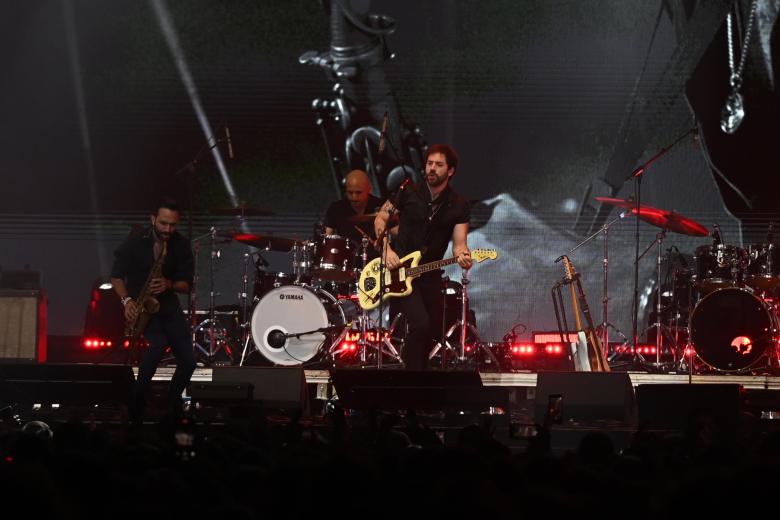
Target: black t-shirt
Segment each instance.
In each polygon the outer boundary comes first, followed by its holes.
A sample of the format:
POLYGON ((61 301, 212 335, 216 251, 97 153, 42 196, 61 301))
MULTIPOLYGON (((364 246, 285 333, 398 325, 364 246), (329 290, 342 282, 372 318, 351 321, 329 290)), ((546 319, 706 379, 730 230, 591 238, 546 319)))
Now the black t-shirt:
POLYGON ((431 201, 431 194, 424 180, 414 185, 410 185, 399 194, 397 207, 400 217, 400 224, 398 236, 395 242, 394 249, 400 258, 419 249, 422 253, 421 264, 442 259, 451 240, 455 225, 470 222, 470 208, 467 200, 452 190, 448 185, 439 195, 435 201, 431 201))
MULTIPOLYGON (((133 298, 137 297, 147 279, 154 261, 154 244, 155 240, 153 231, 151 227, 143 231, 129 236, 115 251, 111 277, 124 279, 129 295, 133 298)), ((179 281, 185 281, 191 286, 194 272, 193 257, 190 241, 178 232, 174 232, 168 241, 166 257, 163 263, 162 273, 164 277, 174 282, 179 281)), ((160 313, 168 313, 179 311, 180 307, 178 298, 173 290, 169 289, 156 296, 160 304, 160 313)))
MULTIPOLYGON (((373 220, 358 223, 350 222, 348 218, 356 215, 356 213, 347 199, 342 199, 331 203, 327 210, 324 221, 325 226, 334 229, 333 233, 340 236, 348 238, 353 241, 354 250, 359 254, 362 238, 362 234, 354 227, 356 226, 365 232, 369 237, 374 238, 373 225, 373 220)), ((375 213, 380 209, 383 201, 379 198, 370 194, 364 213, 375 213)), ((370 260, 378 255, 373 247, 369 247, 367 253, 370 260)))

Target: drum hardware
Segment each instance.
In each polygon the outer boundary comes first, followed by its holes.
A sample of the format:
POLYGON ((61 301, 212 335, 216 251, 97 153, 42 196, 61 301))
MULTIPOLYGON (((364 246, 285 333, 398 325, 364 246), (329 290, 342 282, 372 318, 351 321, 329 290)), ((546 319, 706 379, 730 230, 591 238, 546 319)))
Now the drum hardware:
POLYGON ((219 294, 215 292, 214 281, 215 276, 214 269, 215 263, 221 256, 221 252, 217 247, 217 228, 211 227, 209 235, 210 239, 209 272, 209 317, 194 327, 192 332, 193 340, 193 345, 196 351, 196 355, 200 354, 202 360, 204 364, 208 365, 212 364, 218 352, 223 350, 232 364, 233 360, 233 355, 232 350, 229 345, 220 334, 215 331, 217 320, 217 316, 215 306, 215 298, 219 294), (206 347, 197 341, 197 331, 202 330, 207 326, 204 342, 209 344, 206 347))
MULTIPOLYGON (((403 363, 400 355, 390 339, 400 319, 400 314, 395 318, 386 331, 382 326, 382 315, 380 314, 378 323, 371 319, 367 310, 358 305, 360 311, 351 327, 345 327, 341 333, 332 343, 327 354, 333 357, 341 342, 347 334, 354 329, 359 333, 357 344, 359 348, 359 357, 361 365, 366 366, 368 362, 368 348, 373 348, 377 355, 377 367, 381 368, 383 355, 389 356, 399 363, 403 363), (375 330, 374 341, 370 337, 369 330, 375 330)), ((363 270, 368 262, 367 253, 370 241, 368 236, 363 234, 361 241, 361 255, 360 255, 363 270)))
POLYGON ((244 233, 230 232, 230 238, 237 241, 257 248, 263 250, 269 251, 288 252, 292 250, 296 243, 294 239, 269 235, 264 235, 249 233, 244 233))
POLYGON ((697 131, 697 127, 692 127, 679 136, 671 143, 660 150, 648 160, 637 167, 626 177, 625 181, 633 179, 634 183, 634 195, 633 200, 625 200, 602 197, 596 197, 596 201, 629 209, 636 218, 635 233, 635 247, 633 297, 632 325, 633 359, 632 364, 638 367, 645 361, 639 352, 638 316, 639 312, 639 246, 640 242, 639 221, 643 220, 662 229, 692 236, 708 236, 708 231, 702 225, 682 215, 672 211, 668 211, 641 204, 641 184, 644 174, 649 166, 689 135, 697 131))
POLYGON ((354 257, 351 241, 348 238, 333 234, 321 236, 316 245, 316 258, 312 267, 312 277, 318 280, 330 282, 348 282, 355 279, 355 273, 352 264, 354 257))
POLYGON ((780 250, 774 243, 773 231, 774 223, 770 222, 765 243, 750 245, 747 252, 748 258, 748 265, 745 278, 748 285, 767 294, 772 294, 780 291, 780 250))
POLYGON ((657 243, 656 270, 656 305, 655 322, 643 331, 641 335, 645 335, 651 330, 655 329, 656 361, 648 364, 652 367, 658 369, 664 368, 665 364, 661 362, 661 357, 664 347, 664 335, 671 337, 671 332, 667 326, 661 322, 662 314, 662 278, 663 242, 667 231, 664 230, 657 234, 655 239, 640 257, 640 259, 657 243))
POLYGON ((768 372, 777 369, 780 328, 777 312, 770 303, 757 296, 752 289, 745 287, 728 287, 711 292, 698 302, 690 317, 690 339, 697 358, 708 367, 716 372, 725 373, 742 373, 760 370, 768 372))
MULTIPOLYGON (((277 365, 287 366, 298 365, 308 362, 321 353, 325 344, 333 334, 341 330, 357 316, 357 305, 350 300, 340 300, 329 293, 315 287, 291 284, 275 288, 267 293, 256 305, 251 316, 252 347, 269 361, 277 365)), ((242 364, 249 346, 248 341, 242 354, 242 364)))
POLYGON ((462 269, 461 283, 462 287, 462 299, 459 320, 450 327, 444 334, 443 343, 439 343, 434 347, 429 355, 430 360, 442 349, 442 361, 444 365, 447 350, 454 353, 456 364, 465 364, 472 355, 477 364, 477 349, 481 349, 495 367, 500 368, 499 360, 495 356, 487 343, 482 342, 475 327, 468 318, 468 305, 469 301, 468 294, 468 286, 470 282, 468 275, 468 269, 462 269), (459 339, 456 344, 450 343, 450 338, 456 330, 459 330, 459 339), (472 339, 471 353, 467 349, 467 336, 470 331, 472 339))
MULTIPOLYGON (((602 341, 603 348, 608 350, 609 340, 609 329, 612 328, 621 336, 625 337, 619 329, 609 322, 608 317, 609 304, 608 285, 609 250, 608 248, 609 228, 615 223, 625 217, 627 212, 623 211, 615 218, 605 224, 598 230, 568 251, 565 255, 570 255, 584 245, 590 242, 601 233, 603 233, 603 263, 602 310, 602 321, 596 328, 596 333, 602 341)), ((603 197, 595 197, 598 201, 605 202, 607 199, 603 197)), ((608 199, 610 200, 620 200, 618 199, 608 199)), ((608 355, 607 351, 604 355, 608 355)))

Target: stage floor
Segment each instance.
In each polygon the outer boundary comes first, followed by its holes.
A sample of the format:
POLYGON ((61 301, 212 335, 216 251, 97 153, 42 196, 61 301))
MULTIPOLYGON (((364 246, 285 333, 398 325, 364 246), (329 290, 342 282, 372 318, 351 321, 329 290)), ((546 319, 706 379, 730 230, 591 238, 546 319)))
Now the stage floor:
MULTIPOLYGON (((704 375, 672 374, 659 374, 643 372, 628 372, 631 381, 633 386, 648 384, 740 384, 747 389, 780 390, 780 376, 758 375, 734 375, 726 374, 704 375)), ((537 373, 529 372, 481 372, 480 376, 484 386, 515 387, 535 387, 537 383, 537 373)), ((330 382, 330 372, 326 370, 305 370, 306 382, 312 384, 326 384, 330 382)), ((192 381, 212 381, 212 368, 206 367, 198 367, 192 377, 192 381)), ((175 367, 167 366, 158 368, 153 380, 163 381, 171 379, 175 367)), ((247 366, 245 370, 251 370, 252 366, 247 366)), ((377 370, 372 367, 363 370, 377 370)), ((136 373, 138 368, 133 368, 136 373)))

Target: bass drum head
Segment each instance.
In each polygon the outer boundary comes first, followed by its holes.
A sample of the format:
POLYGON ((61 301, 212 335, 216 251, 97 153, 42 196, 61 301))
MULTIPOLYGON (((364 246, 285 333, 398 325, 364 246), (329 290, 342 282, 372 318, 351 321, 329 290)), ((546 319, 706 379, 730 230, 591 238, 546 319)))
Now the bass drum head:
POLYGON ((327 310, 318 295, 312 290, 301 286, 289 285, 270 290, 257 304, 252 312, 251 327, 253 341, 262 355, 274 364, 288 366, 299 365, 315 357, 326 338, 325 334, 321 332, 286 338, 280 334, 291 334, 307 332, 329 326, 327 310))
POLYGON ((737 372, 749 369, 757 363, 767 351, 773 347, 774 336, 776 332, 776 323, 771 312, 763 301, 746 290, 738 288, 725 288, 713 292, 704 297, 696 306, 691 316, 690 325, 690 337, 697 355, 705 363, 715 369, 726 372, 737 372))

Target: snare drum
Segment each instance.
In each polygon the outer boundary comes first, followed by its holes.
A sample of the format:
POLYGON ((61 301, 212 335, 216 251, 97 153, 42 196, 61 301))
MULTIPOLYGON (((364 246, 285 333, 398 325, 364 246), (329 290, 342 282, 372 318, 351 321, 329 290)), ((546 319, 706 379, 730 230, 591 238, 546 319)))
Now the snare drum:
POLYGON ((355 256, 355 252, 349 239, 338 235, 323 235, 317 243, 316 253, 316 257, 312 271, 313 278, 329 282, 349 282, 355 278, 355 274, 353 266, 355 256))
POLYGON ((268 360, 277 365, 299 365, 314 358, 326 341, 333 340, 343 327, 349 324, 358 314, 357 305, 350 300, 340 300, 320 289, 296 285, 287 285, 272 289, 259 301, 252 312, 251 323, 252 338, 259 352, 268 360), (329 332, 321 329, 334 328, 329 332), (298 336, 288 336, 291 334, 301 334, 298 336))
POLYGON ((778 318, 769 304, 756 296, 749 289, 737 288, 724 288, 710 293, 699 302, 691 315, 690 326, 690 337, 697 355, 707 365, 717 370, 725 372, 736 372, 745 371, 756 365, 765 355, 775 351, 778 334, 778 318))
POLYGON ((772 291, 780 289, 780 249, 773 244, 763 243, 765 244, 750 245, 748 248, 749 263, 745 277, 745 282, 752 287, 760 291, 772 291))
POLYGON ((747 253, 740 247, 722 244, 700 246, 695 250, 694 259, 696 266, 696 286, 704 295, 718 289, 736 286, 742 282, 743 274, 747 265, 747 253))

